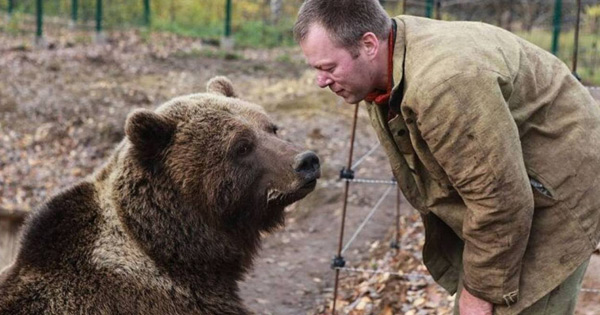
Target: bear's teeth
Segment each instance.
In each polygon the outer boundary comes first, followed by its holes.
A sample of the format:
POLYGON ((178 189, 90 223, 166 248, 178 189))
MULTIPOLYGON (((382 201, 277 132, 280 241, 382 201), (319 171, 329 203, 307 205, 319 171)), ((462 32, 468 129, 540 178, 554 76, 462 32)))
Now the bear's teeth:
POLYGON ((281 198, 283 194, 280 191, 271 189, 267 192, 267 202, 271 202, 277 199, 279 199, 281 198))

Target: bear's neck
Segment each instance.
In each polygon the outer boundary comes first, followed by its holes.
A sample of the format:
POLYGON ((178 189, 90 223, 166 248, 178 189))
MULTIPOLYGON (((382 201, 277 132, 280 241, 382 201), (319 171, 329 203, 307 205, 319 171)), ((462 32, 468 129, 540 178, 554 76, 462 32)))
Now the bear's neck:
POLYGON ((194 208, 185 208, 178 193, 168 188, 175 187, 169 183, 152 183, 146 178, 141 177, 139 172, 132 172, 125 168, 115 171, 113 176, 107 177, 105 185, 112 188, 109 193, 122 227, 131 240, 154 262, 158 269, 174 280, 191 288, 213 286, 237 287, 237 283, 251 266, 253 257, 260 246, 260 232, 249 228, 232 228, 203 220, 197 213, 211 213, 212 209, 194 208))

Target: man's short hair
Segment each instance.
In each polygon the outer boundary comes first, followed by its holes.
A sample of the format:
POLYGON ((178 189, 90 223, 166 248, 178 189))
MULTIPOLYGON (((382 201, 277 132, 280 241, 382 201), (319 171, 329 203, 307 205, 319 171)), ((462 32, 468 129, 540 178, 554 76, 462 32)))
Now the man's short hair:
POLYGON ((391 26, 391 20, 386 12, 377 0, 305 0, 299 11, 297 20, 294 27, 294 36, 296 41, 300 43, 305 39, 312 25, 318 24, 328 32, 331 39, 335 45, 348 49, 354 57, 358 56, 358 49, 360 45, 360 40, 365 33, 372 32, 381 40, 387 39, 391 26))

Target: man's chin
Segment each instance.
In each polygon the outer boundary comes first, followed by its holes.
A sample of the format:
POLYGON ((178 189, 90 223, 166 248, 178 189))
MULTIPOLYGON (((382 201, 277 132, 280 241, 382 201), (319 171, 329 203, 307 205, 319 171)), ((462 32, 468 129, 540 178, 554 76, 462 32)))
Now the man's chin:
POLYGON ((353 96, 355 95, 351 95, 349 96, 344 96, 342 97, 346 103, 351 104, 355 104, 363 100, 365 98, 360 98, 353 96))

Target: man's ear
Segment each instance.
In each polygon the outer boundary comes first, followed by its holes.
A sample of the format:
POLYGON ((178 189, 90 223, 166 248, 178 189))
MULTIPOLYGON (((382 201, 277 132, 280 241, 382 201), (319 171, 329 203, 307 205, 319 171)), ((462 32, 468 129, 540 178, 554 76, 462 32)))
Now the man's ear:
POLYGON ((172 138, 175 131, 176 123, 154 112, 146 109, 137 109, 128 116, 125 126, 125 133, 127 137, 133 145, 138 157, 144 160, 152 160, 165 150, 172 138))
POLYGON ((366 56, 370 59, 374 59, 377 55, 378 52, 380 48, 380 44, 379 40, 375 34, 371 32, 367 32, 362 36, 361 41, 361 49, 366 56))
POLYGON ((218 76, 211 79, 207 84, 207 91, 211 93, 221 94, 227 97, 237 97, 237 93, 236 93, 232 83, 227 77, 222 76, 218 76))

